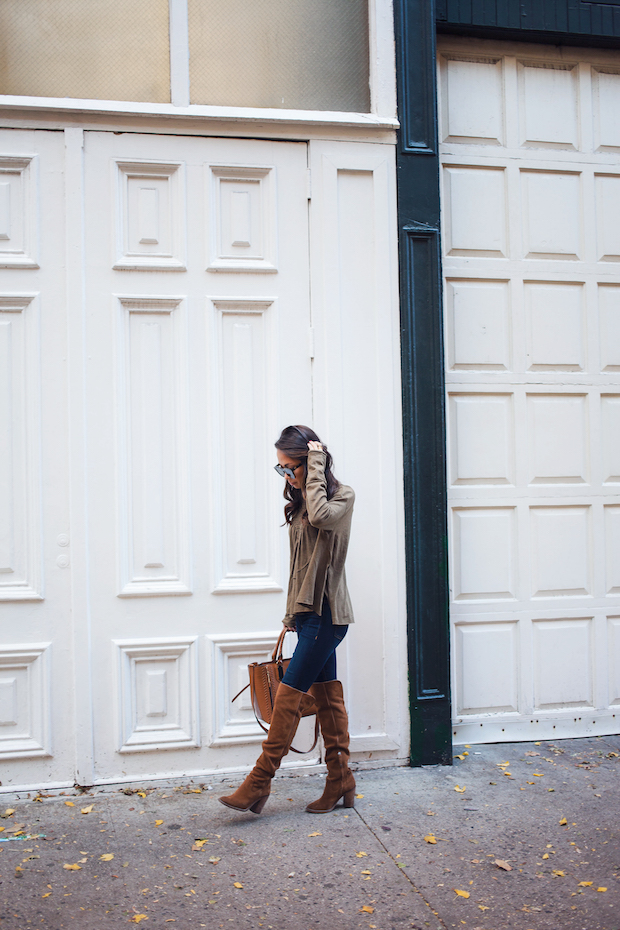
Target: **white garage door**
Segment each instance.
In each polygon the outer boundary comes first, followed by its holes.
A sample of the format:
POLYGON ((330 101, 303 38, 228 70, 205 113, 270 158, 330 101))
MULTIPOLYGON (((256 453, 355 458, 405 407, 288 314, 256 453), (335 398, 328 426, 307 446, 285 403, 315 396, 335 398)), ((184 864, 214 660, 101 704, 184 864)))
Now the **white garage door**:
POLYGON ((454 733, 457 741, 522 740, 620 731, 620 192, 620 64, 611 52, 444 38, 440 45, 442 180, 449 447, 449 492, 453 650, 454 733))

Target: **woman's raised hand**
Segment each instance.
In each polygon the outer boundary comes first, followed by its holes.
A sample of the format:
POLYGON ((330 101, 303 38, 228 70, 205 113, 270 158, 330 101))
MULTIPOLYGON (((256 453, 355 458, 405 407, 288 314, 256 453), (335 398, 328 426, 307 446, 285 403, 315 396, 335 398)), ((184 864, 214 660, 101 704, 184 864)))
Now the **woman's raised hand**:
POLYGON ((320 442, 316 441, 308 441, 308 447, 309 451, 317 451, 321 452, 324 451, 323 446, 320 442))

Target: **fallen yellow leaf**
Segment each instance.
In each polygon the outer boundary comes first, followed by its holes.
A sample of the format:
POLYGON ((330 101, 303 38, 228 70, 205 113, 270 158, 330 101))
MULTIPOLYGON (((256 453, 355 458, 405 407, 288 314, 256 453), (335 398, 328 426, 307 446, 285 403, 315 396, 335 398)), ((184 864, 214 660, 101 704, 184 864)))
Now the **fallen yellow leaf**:
POLYGON ((592 886, 594 882, 590 881, 582 881, 578 883, 579 888, 580 887, 585 887, 592 886))
POLYGON ((315 837, 324 835, 320 832, 314 832, 310 834, 308 834, 308 837, 315 837))
POLYGON ((101 861, 110 861, 114 859, 114 854, 112 853, 105 853, 107 854, 103 854, 99 857, 101 861))
POLYGON ((214 864, 216 864, 220 861, 221 857, 217 856, 210 856, 208 860, 210 862, 214 864))
POLYGON ((425 841, 430 844, 436 844, 436 839, 433 834, 429 834, 424 837, 425 841))
POLYGON ((363 851, 360 851, 356 853, 356 857, 360 858, 369 856, 368 855, 368 853, 363 851))
POLYGON ((478 905, 478 908, 482 911, 484 911, 490 909, 488 906, 480 905, 478 905))
POLYGON ((360 799, 364 798, 364 795, 362 794, 356 794, 355 798, 360 799))
POLYGON ((549 859, 549 855, 550 854, 546 853, 542 855, 542 859, 549 859))
POLYGON ((192 850, 194 851, 198 851, 202 849, 203 847, 208 841, 207 839, 196 839, 193 845, 192 846, 192 850))
POLYGON ((162 825, 164 822, 165 821, 161 819, 155 821, 155 825, 158 826, 162 825))
POLYGON ((92 804, 82 809, 81 808, 81 813, 84 814, 88 814, 92 812, 93 810, 94 805, 92 804))
POLYGON ((503 773, 505 776, 512 777, 511 773, 509 771, 505 770, 504 769, 503 773))
POLYGON ((599 887, 598 889, 597 887, 597 892, 605 892, 607 891, 607 887, 599 887))
POLYGON ((454 757, 462 761, 463 760, 466 758, 465 754, 459 754, 454 757))
POLYGON ((146 798, 146 792, 142 791, 138 791, 137 794, 139 797, 146 798))
POLYGON ((461 793, 462 793, 466 791, 466 787, 465 786, 461 787, 460 788, 457 784, 454 789, 456 792, 461 793))
POLYGON ((365 875, 371 875, 371 871, 369 870, 364 870, 360 872, 362 873, 360 874, 365 875))
POLYGON ((527 781, 528 786, 529 785, 532 785, 536 783, 532 781, 527 781))
POLYGON ((42 898, 45 898, 51 895, 53 893, 51 892, 47 892, 42 895, 42 898))
POLYGON ((130 920, 130 922, 133 922, 137 924, 143 920, 149 919, 147 918, 149 917, 145 914, 135 914, 130 920))
POLYGON ((3 816, 7 817, 11 815, 15 812, 15 809, 7 808, 9 809, 6 809, 3 816))
POLYGON ((80 870, 81 868, 80 864, 74 863, 76 864, 65 864, 63 865, 63 869, 68 870, 80 870))
POLYGON ((75 806, 73 802, 69 801, 66 801, 64 802, 66 806, 74 807, 75 806))
POLYGON ((566 816, 559 821, 560 826, 561 825, 567 825, 567 821, 566 816))
POLYGON ((470 897, 470 893, 466 891, 458 889, 454 888, 456 889, 453 889, 457 895, 461 897, 468 898, 470 897))
POLYGON ((544 773, 534 773, 536 772, 532 773, 535 777, 544 777, 544 773))
POLYGON ((562 870, 553 870, 553 873, 554 875, 563 877, 565 876, 565 872, 562 870))
POLYGON ((234 887, 239 889, 243 888, 243 884, 239 882, 235 882, 234 884, 233 882, 234 887))
POLYGON ((367 905, 364 905, 360 910, 360 912, 370 913, 374 913, 374 908, 367 905))
POLYGON ((507 861, 503 860, 496 859, 495 861, 494 859, 494 864, 500 868, 506 871, 510 871, 513 869, 512 868, 507 861))

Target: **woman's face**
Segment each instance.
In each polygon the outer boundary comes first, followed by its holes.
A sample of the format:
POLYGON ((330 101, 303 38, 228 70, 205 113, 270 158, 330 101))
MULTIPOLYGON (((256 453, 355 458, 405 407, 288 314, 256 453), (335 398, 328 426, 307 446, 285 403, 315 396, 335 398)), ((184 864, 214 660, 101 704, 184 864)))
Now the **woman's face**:
POLYGON ((297 467, 302 465, 302 460, 298 459, 292 458, 281 450, 276 448, 278 462, 281 466, 295 470, 295 477, 294 479, 288 476, 284 478, 293 488, 302 489, 303 471, 303 467, 297 467))

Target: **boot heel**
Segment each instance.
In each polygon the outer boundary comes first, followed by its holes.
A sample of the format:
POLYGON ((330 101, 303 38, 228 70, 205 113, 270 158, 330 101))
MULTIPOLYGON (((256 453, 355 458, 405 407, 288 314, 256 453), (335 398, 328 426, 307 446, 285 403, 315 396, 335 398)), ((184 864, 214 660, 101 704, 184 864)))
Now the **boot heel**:
POLYGON ((343 806, 346 808, 354 808, 355 789, 351 789, 344 794, 343 801, 343 806))
POLYGON ((268 799, 269 795, 267 794, 262 797, 253 804, 249 809, 256 814, 260 814, 266 803, 268 799))

